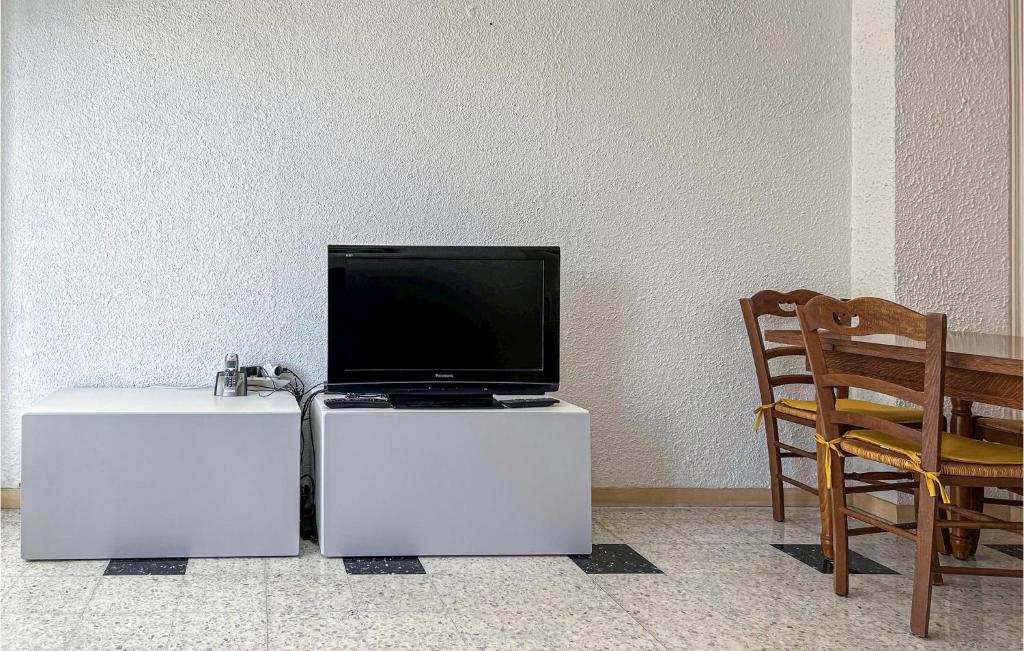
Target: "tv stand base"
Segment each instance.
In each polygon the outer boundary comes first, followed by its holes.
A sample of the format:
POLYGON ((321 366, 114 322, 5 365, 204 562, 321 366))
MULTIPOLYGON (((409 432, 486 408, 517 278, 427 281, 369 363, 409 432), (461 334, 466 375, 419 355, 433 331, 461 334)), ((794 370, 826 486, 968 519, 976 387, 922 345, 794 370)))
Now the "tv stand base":
POLYGON ((377 556, 587 554, 591 552, 590 416, 587 411, 563 401, 551 407, 510 409, 325 409, 321 395, 312 404, 311 422, 316 444, 316 496, 321 552, 326 556, 377 556))
POLYGON ((396 393, 389 395, 389 400, 395 409, 503 409, 502 405, 490 394, 414 394, 396 393))

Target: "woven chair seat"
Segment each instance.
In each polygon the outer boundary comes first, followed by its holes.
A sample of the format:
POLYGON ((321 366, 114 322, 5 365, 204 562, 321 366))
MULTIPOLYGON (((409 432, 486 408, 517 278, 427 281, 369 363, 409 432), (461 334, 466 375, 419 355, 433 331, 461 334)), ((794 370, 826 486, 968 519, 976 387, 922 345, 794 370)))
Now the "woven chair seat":
POLYGON ((817 414, 813 411, 809 411, 788 406, 784 403, 780 402, 774 405, 774 411, 779 414, 783 414, 797 417, 813 421, 817 421, 817 414))
MULTIPOLYGON (((982 464, 953 461, 941 461, 939 474, 954 476, 986 477, 1003 478, 1024 478, 1024 465, 1017 464, 1007 465, 982 464)), ((905 470, 913 470, 912 463, 906 456, 869 443, 853 439, 842 439, 839 446, 843 452, 905 470)))
MULTIPOLYGON (((916 408, 896 407, 863 400, 851 399, 840 399, 836 402, 837 410, 868 414, 894 422, 915 423, 920 422, 923 418, 923 411, 916 408)), ((800 400, 784 399, 774 404, 774 411, 779 414, 794 416, 813 421, 817 420, 817 406, 814 400, 800 400)))

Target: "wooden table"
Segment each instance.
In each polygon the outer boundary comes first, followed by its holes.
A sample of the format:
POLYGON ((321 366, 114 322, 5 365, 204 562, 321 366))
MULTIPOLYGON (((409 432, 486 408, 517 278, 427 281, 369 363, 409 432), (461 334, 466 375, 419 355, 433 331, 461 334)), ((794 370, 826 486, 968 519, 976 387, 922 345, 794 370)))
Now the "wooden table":
MULTIPOLYGON (((960 435, 973 436, 971 407, 974 402, 1020 409, 1024 407, 1024 337, 951 331, 947 335, 945 394, 951 398, 953 407, 951 429, 960 435)), ((921 390, 923 381, 924 343, 892 335, 877 335, 856 337, 822 334, 822 342, 830 365, 847 372, 874 376, 921 390)), ((973 554, 977 544, 978 530, 954 530, 951 535, 954 556, 962 560, 973 554)), ((804 346, 798 330, 767 330, 764 334, 766 341, 793 346, 804 346)), ((956 503, 970 505, 977 497, 978 489, 958 487, 954 490, 956 503)), ((822 518, 822 546, 831 550, 831 524, 827 517, 822 518)))

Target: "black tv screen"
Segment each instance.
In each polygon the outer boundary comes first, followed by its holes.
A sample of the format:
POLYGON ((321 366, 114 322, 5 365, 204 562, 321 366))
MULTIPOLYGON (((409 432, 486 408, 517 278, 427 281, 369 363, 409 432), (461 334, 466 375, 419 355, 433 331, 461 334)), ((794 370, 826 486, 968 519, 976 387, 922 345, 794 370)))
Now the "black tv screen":
POLYGON ((465 391, 504 393, 537 393, 558 389, 558 310, 559 248, 553 247, 369 247, 329 246, 328 390, 372 389, 382 391, 465 391))

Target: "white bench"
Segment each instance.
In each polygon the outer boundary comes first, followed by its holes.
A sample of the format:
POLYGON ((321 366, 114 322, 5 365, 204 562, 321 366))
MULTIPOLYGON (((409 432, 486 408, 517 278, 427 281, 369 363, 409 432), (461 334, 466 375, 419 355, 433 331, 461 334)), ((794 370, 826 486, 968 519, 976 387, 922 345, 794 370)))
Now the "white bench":
POLYGON ((591 474, 589 412, 564 402, 552 407, 494 410, 328 409, 319 395, 312 406, 311 418, 317 454, 317 508, 321 553, 326 556, 580 554, 591 553, 591 474))
POLYGON ((295 399, 286 392, 240 397, 214 397, 212 388, 191 390, 151 389, 72 389, 55 392, 24 413, 22 423, 22 556, 26 559, 58 559, 297 555, 299 544, 299 412, 295 399))

